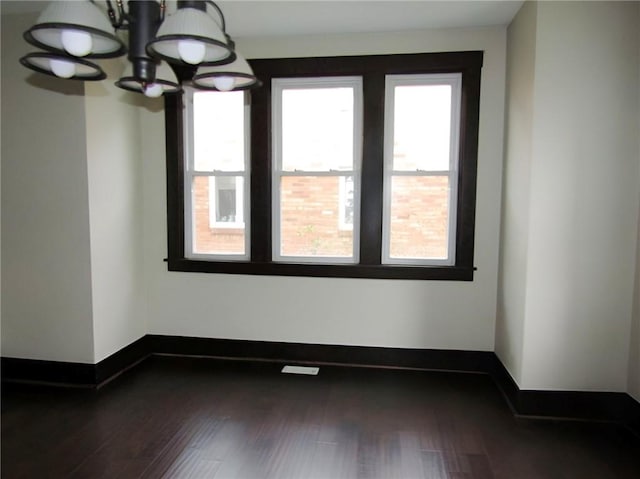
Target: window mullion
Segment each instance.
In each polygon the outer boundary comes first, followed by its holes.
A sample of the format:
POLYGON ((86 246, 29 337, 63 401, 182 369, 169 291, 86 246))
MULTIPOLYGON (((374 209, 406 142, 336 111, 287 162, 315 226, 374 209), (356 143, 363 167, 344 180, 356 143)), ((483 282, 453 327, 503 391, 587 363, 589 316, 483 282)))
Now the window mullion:
POLYGON ((371 73, 363 76, 363 140, 360 215, 360 265, 381 265, 382 237, 383 184, 384 166, 384 129, 385 75, 377 73, 371 73))
POLYGON ((250 205, 251 241, 251 262, 264 263, 271 261, 272 239, 272 231, 271 227, 272 197, 271 193, 272 183, 272 153, 270 136, 271 126, 271 111, 270 107, 271 91, 271 79, 265 75, 261 76, 264 86, 251 92, 251 108, 250 112, 251 122, 250 130, 251 134, 250 205))

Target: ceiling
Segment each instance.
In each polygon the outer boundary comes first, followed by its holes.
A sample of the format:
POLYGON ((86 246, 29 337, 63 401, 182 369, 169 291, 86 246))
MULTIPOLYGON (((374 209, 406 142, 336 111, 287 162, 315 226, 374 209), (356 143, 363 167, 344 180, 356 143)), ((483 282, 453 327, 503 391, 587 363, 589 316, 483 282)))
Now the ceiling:
POLYGON ((258 36, 337 33, 392 31, 495 25, 506 25, 513 19, 523 1, 378 1, 360 0, 338 1, 264 1, 223 1, 219 2, 227 20, 228 31, 233 36, 258 36))
MULTIPOLYGON (((380 1, 362 0, 341 0, 326 1, 306 0, 290 1, 252 0, 217 1, 223 11, 227 22, 227 30, 232 37, 343 33, 393 31, 499 25, 508 25, 524 1, 499 0, 487 1, 482 0, 462 1, 455 0, 443 1, 411 0, 380 1)), ((1 13, 32 13, 41 11, 45 2, 0 0, 1 13)), ((174 8, 174 2, 169 2, 169 12, 174 8)))

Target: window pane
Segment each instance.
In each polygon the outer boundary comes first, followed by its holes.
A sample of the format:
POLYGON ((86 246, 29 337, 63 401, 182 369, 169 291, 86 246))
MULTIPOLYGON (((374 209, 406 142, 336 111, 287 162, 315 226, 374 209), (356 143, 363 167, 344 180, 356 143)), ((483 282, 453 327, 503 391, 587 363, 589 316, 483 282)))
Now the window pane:
POLYGON ((229 224, 243 222, 243 209, 242 184, 243 178, 239 177, 210 177, 209 195, 210 211, 210 221, 213 226, 223 226, 229 224), (216 225, 216 223, 223 223, 223 225, 216 225))
POLYGON ((194 133, 194 167, 196 171, 211 171, 215 170, 228 171, 244 171, 245 167, 244 124, 244 93, 240 91, 236 92, 223 92, 198 91, 193 93, 194 111, 193 123, 194 133))
POLYGON ((350 170, 354 169, 353 151, 354 121, 354 89, 345 87, 334 88, 286 89, 282 91, 282 170, 287 171, 301 170, 306 171, 350 170))
POLYGON ((448 176, 393 176, 392 181, 390 220, 390 257, 400 259, 446 259, 448 254, 449 194, 450 189, 448 176))
POLYGON ((451 94, 452 90, 451 85, 413 85, 411 86, 396 86, 394 90, 393 163, 393 170, 413 171, 417 170, 434 171, 447 171, 450 167, 451 94))
POLYGON ((345 208, 340 203, 340 180, 345 177, 325 176, 321 177, 303 176, 287 176, 281 178, 280 229, 281 242, 280 251, 281 256, 301 256, 310 257, 317 256, 346 257, 353 257, 353 230, 340 228, 340 208, 345 208))
POLYGON ((243 220, 243 200, 242 193, 243 177, 218 177, 196 176, 193 180, 192 190, 193 204, 193 252, 197 254, 245 254, 245 226, 243 220))

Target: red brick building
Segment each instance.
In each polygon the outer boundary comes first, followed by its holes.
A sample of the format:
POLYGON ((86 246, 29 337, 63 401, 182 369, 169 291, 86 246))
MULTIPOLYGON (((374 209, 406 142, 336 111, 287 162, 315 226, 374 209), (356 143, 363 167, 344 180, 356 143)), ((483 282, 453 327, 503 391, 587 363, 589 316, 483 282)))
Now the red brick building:
MULTIPOLYGON (((314 177, 292 176, 283 178, 281 197, 281 254, 285 256, 350 256, 353 248, 353 229, 339 209, 345 208, 345 196, 340 190, 340 177, 314 177)), ((448 239, 448 178, 436 176, 399 176, 393 178, 394 196, 392 200, 390 253, 392 257, 431 258, 446 258, 448 239)), ((237 254, 244 252, 244 229, 240 227, 222 227, 210 209, 210 182, 208 177, 196 177, 194 183, 195 241, 194 250, 199 253, 237 254)))

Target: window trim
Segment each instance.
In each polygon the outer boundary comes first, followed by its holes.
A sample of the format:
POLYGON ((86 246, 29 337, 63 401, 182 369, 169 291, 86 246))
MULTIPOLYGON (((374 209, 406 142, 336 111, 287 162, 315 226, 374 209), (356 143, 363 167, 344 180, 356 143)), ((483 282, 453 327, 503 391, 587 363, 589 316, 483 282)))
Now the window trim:
POLYGON ((265 85, 251 92, 251 125, 250 230, 251 261, 206 261, 184 258, 184 185, 183 181, 184 155, 182 95, 165 97, 166 152, 167 172, 168 270, 172 271, 293 276, 405 279, 473 281, 474 271, 474 247, 480 84, 483 51, 281 59, 250 60, 255 73, 265 85), (271 120, 271 79, 276 78, 322 76, 363 76, 364 125, 360 229, 360 264, 318 264, 276 263, 271 260, 271 143, 269 124, 271 120), (458 213, 456 221, 456 260, 453 266, 386 265, 381 263, 382 245, 382 200, 384 141, 384 98, 385 74, 450 73, 462 73, 460 146, 460 162, 458 174, 458 213))

